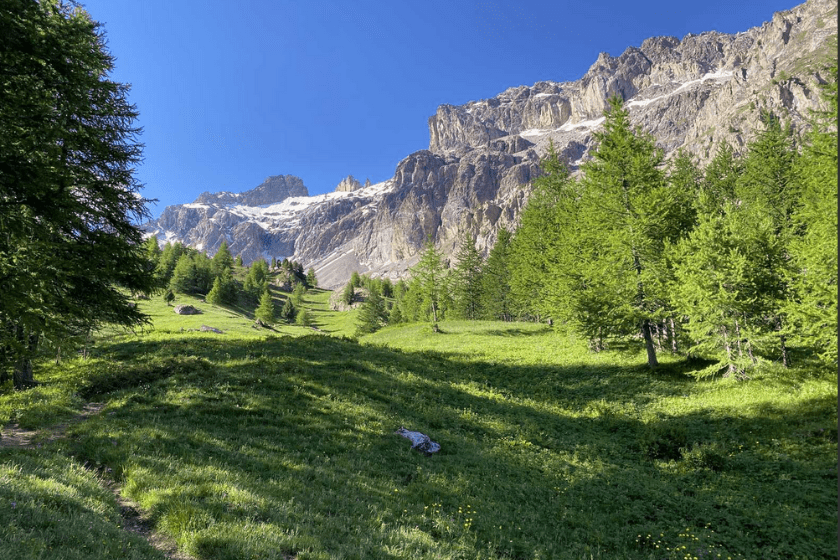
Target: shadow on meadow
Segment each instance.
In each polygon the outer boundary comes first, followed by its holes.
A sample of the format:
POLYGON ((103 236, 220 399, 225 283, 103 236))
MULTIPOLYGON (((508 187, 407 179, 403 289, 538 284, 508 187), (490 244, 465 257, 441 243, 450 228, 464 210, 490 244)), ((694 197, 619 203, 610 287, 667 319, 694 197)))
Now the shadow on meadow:
POLYGON ((822 557, 832 540, 815 539, 814 534, 831 535, 835 502, 836 472, 826 451, 837 445, 829 422, 835 403, 821 397, 749 412, 718 407, 678 415, 644 417, 639 411, 654 400, 681 395, 696 383, 675 369, 663 377, 644 369, 603 366, 534 367, 475 362, 434 352, 403 352, 320 336, 232 342, 207 337, 117 344, 106 348, 107 367, 92 375, 81 391, 90 399, 121 388, 106 416, 74 428, 76 456, 113 472, 133 498, 148 506, 157 525, 182 539, 202 558, 236 558, 265 553, 246 533, 256 524, 272 528, 259 538, 284 555, 315 549, 338 555, 352 549, 363 557, 390 558, 395 539, 416 544, 415 557, 443 547, 487 548, 491 556, 526 557, 539 550, 549 557, 572 557, 600 552, 610 557, 644 558, 660 543, 639 536, 658 533, 675 548, 692 533, 692 546, 705 546, 703 553, 773 550, 772 557, 822 557), (400 426, 423 431, 441 444, 443 450, 429 458, 410 450, 408 441, 392 433, 400 426), (464 524, 466 505, 478 512, 464 524))

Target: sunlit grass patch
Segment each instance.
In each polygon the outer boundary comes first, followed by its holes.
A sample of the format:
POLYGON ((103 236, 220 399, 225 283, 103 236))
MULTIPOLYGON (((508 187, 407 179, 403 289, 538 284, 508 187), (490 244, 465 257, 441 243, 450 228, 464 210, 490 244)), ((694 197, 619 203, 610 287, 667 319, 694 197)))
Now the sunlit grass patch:
POLYGON ((120 481, 124 493, 147 510, 156 526, 176 539, 181 548, 199 558, 657 558, 683 558, 674 551, 695 544, 694 556, 830 558, 836 547, 836 377, 824 372, 696 381, 678 358, 665 358, 663 371, 649 371, 641 354, 592 352, 572 336, 533 324, 442 322, 438 334, 421 324, 392 328, 355 340, 315 334, 295 337, 216 336, 206 333, 152 333, 136 338, 126 337, 97 345, 86 374, 68 367, 65 381, 78 394, 108 402, 102 414, 71 427, 62 445, 77 459, 120 481), (443 447, 430 458, 410 449, 410 442, 393 433, 400 425, 426 433, 443 447), (663 535, 650 541, 638 535, 663 535))

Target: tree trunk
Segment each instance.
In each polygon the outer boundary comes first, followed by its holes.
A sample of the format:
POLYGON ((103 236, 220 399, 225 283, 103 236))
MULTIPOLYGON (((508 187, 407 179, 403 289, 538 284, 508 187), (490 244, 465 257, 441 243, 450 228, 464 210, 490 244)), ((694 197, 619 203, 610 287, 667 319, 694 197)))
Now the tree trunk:
POLYGON ((736 337, 739 359, 743 356, 741 341, 742 337, 739 324, 737 320, 734 321, 736 333, 736 337))
POLYGON ((779 333, 781 356, 783 366, 786 368, 790 366, 790 362, 788 353, 786 345, 786 337, 782 329, 783 329, 782 320, 781 316, 776 316, 776 328, 779 333))
POLYGON ((729 343, 725 326, 721 327, 724 343, 724 347, 726 352, 728 365, 727 373, 724 375, 727 377, 732 374, 736 372, 736 369, 733 362, 731 348, 729 343))
POLYGON ((642 332, 646 345, 648 364, 652 369, 658 366, 658 362, 656 356, 653 339, 651 332, 651 327, 649 321, 645 320, 642 325, 642 332))
POLYGON ((36 384, 34 380, 32 364, 29 357, 26 357, 19 360, 16 364, 14 369, 13 378, 14 388, 17 390, 22 390, 30 388, 36 384))
POLYGON ((678 350, 677 335, 675 325, 673 317, 669 317, 670 331, 670 335, 672 351, 674 354, 678 354, 678 350))

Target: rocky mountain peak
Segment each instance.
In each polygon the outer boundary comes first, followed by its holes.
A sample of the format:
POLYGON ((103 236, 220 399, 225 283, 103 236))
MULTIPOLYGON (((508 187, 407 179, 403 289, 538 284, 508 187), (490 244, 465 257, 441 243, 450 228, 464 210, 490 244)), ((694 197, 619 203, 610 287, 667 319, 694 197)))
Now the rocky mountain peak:
POLYGON ((258 206, 278 203, 291 197, 309 196, 308 190, 300 178, 292 175, 277 175, 266 178, 263 183, 252 189, 242 193, 220 192, 214 193, 204 192, 195 200, 193 204, 239 204, 247 206, 258 206))
POLYGON ((804 4, 776 14, 764 25, 731 35, 712 31, 696 35, 652 37, 614 57, 603 52, 579 80, 562 82, 547 80, 509 88, 493 97, 460 105, 441 104, 429 119, 430 148, 407 156, 397 165, 393 179, 363 188, 352 175, 342 180, 334 192, 304 199, 307 190, 296 176, 275 176, 247 193, 203 193, 195 203, 166 208, 159 221, 146 228, 162 239, 180 240, 212 254, 224 238, 233 253, 241 253, 246 263, 258 258, 288 257, 316 270, 321 287, 340 287, 354 270, 398 278, 415 263, 429 235, 447 256, 454 254, 465 231, 475 236, 478 249, 486 253, 496 241, 500 228, 515 230, 533 180, 541 174, 539 160, 551 143, 574 172, 586 161, 611 94, 623 97, 632 123, 653 136, 667 158, 682 147, 702 164, 710 160, 719 142, 727 142, 740 152, 759 130, 761 110, 773 111, 798 127, 806 126, 810 110, 820 108, 821 67, 837 52, 837 7, 834 0, 809 0, 804 4))
MULTIPOLYGON (((362 188, 362 184, 351 175, 349 175, 341 181, 336 188, 334 192, 352 192, 361 188, 362 188)), ((369 181, 367 183, 369 186, 369 181)))

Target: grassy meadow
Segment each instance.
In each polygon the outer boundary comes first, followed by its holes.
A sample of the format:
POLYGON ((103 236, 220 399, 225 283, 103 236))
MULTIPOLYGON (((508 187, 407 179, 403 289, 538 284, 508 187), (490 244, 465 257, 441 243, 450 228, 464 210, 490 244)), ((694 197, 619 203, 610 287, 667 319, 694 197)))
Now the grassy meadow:
POLYGON ((252 328, 253 318, 238 309, 218 308, 181 296, 175 303, 193 303, 205 313, 180 318, 158 298, 141 303, 154 320, 143 333, 102 333, 85 359, 42 360, 35 375, 43 384, 22 394, 0 388, 0 427, 12 422, 44 433, 31 448, 0 447, 0 559, 165 558, 144 537, 121 529, 126 524, 110 485, 138 506, 147 524, 176 544, 181 554, 200 559, 693 559, 804 559, 837 558, 837 379, 835 371, 770 366, 745 381, 716 378, 698 381, 689 374, 709 364, 665 357, 659 371, 648 370, 643 353, 627 350, 590 353, 584 341, 536 323, 442 322, 438 334, 425 324, 392 327, 354 340, 355 314, 328 311, 329 292, 314 290, 304 298, 318 330, 287 325, 270 330, 252 328), (401 426, 428 434, 442 449, 430 457, 411 450, 409 441, 393 433, 401 426), (104 403, 103 411, 81 422, 66 422, 88 402, 104 403), (64 422, 65 438, 49 438, 51 427, 64 422), (203 324, 221 329, 224 334, 195 331, 203 324))

